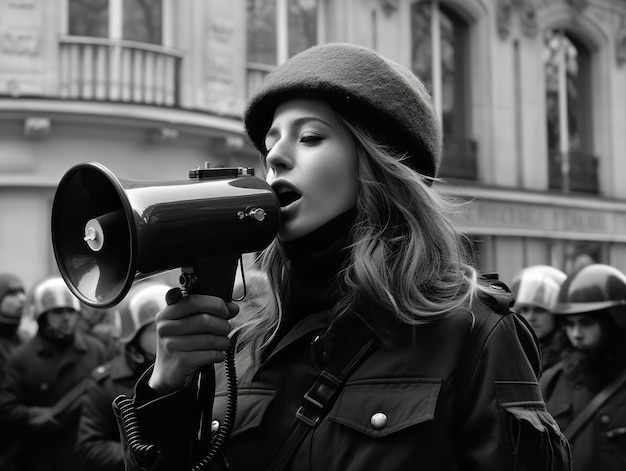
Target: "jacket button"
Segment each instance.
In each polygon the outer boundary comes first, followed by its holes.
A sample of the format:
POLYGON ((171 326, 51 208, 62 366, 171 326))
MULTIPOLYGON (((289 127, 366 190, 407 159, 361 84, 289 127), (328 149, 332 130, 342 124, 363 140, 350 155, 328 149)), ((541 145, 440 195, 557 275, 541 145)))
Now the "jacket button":
POLYGON ((376 413, 371 417, 370 422, 371 426, 376 430, 381 430, 385 428, 388 422, 388 417, 383 413, 378 412, 380 413, 376 413))
POLYGON ((609 416, 605 414, 600 417, 600 422, 603 424, 609 424, 611 421, 610 416, 609 416))

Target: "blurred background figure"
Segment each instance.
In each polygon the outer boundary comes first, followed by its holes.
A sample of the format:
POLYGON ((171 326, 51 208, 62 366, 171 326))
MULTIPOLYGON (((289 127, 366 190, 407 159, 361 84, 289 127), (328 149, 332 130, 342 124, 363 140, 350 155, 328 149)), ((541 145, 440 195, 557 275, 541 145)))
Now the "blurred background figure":
POLYGON ((153 364, 156 352, 156 336, 155 315, 166 306, 165 297, 171 286, 146 282, 140 282, 133 287, 124 300, 115 311, 116 323, 120 328, 120 351, 110 362, 97 368, 93 375, 93 379, 86 394, 82 410, 77 442, 77 452, 85 470, 96 471, 124 471, 122 448, 118 429, 112 407, 113 400, 120 394, 132 395, 135 383, 144 371, 153 364))
MULTIPOLYGON (((0 275, 0 389, 3 383, 5 372, 6 363, 11 353, 22 341, 18 331, 24 311, 26 298, 25 289, 21 279, 12 274, 4 273, 0 275)), ((14 469, 11 464, 18 445, 11 429, 7 427, 0 421, 0 462, 0 469, 6 471, 13 471, 14 469)))
POLYGON ((117 308, 97 308, 81 303, 81 321, 78 328, 83 330, 87 334, 92 335, 102 341, 106 347, 108 359, 116 355, 120 347, 119 343, 120 329, 119 324, 116 320, 116 316, 117 308))
POLYGON ((6 362, 11 351, 21 343, 21 339, 18 333, 18 329, 24 312, 26 300, 25 288, 21 280, 16 275, 5 273, 0 275, 0 386, 4 376, 4 370, 6 362))
POLYGON ((514 310, 528 322, 537 336, 542 356, 542 372, 560 360, 560 348, 562 344, 558 338, 563 336, 551 311, 556 303, 560 288, 566 277, 565 273, 551 266, 545 265, 533 265, 520 270, 514 278, 511 284, 511 288, 515 298, 514 310))
POLYGON ((0 394, 0 420, 4 426, 10 427, 14 436, 19 437, 21 447, 17 452, 15 460, 18 471, 74 471, 79 469, 75 446, 82 399, 92 371, 107 360, 104 345, 94 337, 84 334, 77 328, 81 306, 61 278, 53 277, 36 283, 28 293, 27 304, 38 324, 37 336, 16 348, 8 359, 4 384, 0 394))
POLYGON ((584 471, 593 470, 614 471, 626 469, 626 276, 616 268, 603 264, 591 264, 568 276, 562 286, 553 312, 566 334, 566 342, 563 346, 562 361, 546 371, 540 380, 547 407, 572 445, 574 471, 584 471))

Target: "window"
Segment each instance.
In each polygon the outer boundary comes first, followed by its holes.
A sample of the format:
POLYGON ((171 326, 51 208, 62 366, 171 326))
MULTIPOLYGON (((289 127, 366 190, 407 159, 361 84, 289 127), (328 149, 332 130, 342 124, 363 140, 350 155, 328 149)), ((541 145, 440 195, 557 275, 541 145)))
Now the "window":
POLYGON ((248 62, 273 66, 280 64, 290 57, 318 43, 317 24, 317 18, 318 4, 317 0, 247 0, 247 56, 248 62))
POLYGON ((161 0, 69 0, 69 35, 123 39, 155 44, 162 44, 163 16, 163 5, 161 0))
POLYGON ((550 30, 544 34, 544 62, 546 89, 546 119, 550 177, 550 187, 570 191, 581 191, 598 192, 597 165, 597 158, 591 154, 593 148, 590 117, 591 113, 591 72, 589 51, 579 41, 562 31, 550 30))
POLYGON ((69 0, 69 34, 76 36, 109 37, 109 11, 108 4, 109 0, 69 0))
POLYGON ((469 26, 460 16, 436 0, 414 2, 411 7, 411 39, 412 69, 415 74, 422 79, 430 90, 443 127, 445 154, 441 175, 456 177, 476 179, 476 152, 475 143, 468 138, 469 121, 468 104, 470 94, 467 63, 469 55, 468 42, 469 26))

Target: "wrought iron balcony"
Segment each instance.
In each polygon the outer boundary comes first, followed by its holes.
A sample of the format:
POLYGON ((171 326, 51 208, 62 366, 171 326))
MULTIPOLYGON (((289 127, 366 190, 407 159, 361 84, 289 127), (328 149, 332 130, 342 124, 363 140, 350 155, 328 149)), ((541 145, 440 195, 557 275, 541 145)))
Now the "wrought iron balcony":
POLYGON ((570 151, 565 155, 556 149, 549 151, 549 181, 550 189, 557 189, 566 192, 581 192, 598 194, 600 192, 598 176, 598 158, 593 155, 575 151, 570 151))
POLYGON ((89 37, 67 36, 60 39, 59 94, 61 98, 84 100, 109 101, 174 107, 179 105, 180 89, 180 72, 182 53, 162 46, 123 40, 117 40, 89 37))
POLYGON ((443 178, 456 178, 470 180, 478 180, 477 157, 477 146, 475 141, 460 137, 448 135, 444 135, 443 144, 443 157, 439 175, 443 178))

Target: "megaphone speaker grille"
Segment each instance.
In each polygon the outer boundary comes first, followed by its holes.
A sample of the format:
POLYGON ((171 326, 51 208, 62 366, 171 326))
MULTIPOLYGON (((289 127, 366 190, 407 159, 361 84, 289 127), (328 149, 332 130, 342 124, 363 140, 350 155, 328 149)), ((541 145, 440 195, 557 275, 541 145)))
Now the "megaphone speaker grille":
POLYGON ((74 294, 83 302, 93 307, 108 307, 116 304, 124 297, 134 280, 136 258, 133 252, 134 242, 136 238, 135 227, 128 218, 131 213, 121 182, 107 169, 96 163, 88 163, 75 166, 66 173, 58 185, 52 208, 52 242, 57 263, 63 277, 74 294))

